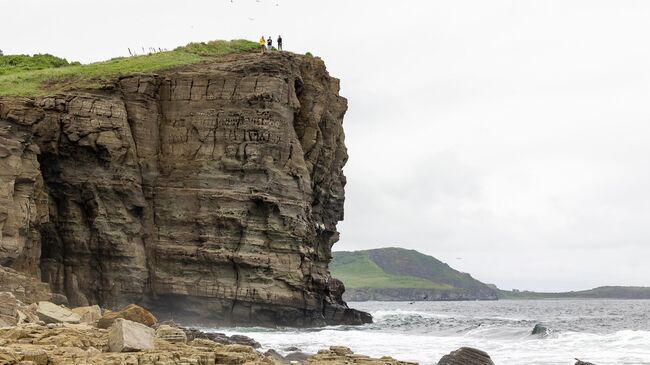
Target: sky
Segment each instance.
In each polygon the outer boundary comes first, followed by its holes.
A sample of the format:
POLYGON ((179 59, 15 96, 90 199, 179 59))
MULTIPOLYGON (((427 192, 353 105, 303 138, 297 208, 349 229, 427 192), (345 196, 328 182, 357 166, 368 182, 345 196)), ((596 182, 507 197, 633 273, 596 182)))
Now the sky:
POLYGON ((7 54, 49 53, 86 63, 129 54, 127 48, 171 48, 194 41, 247 38, 255 41, 262 35, 283 36, 285 49, 300 53, 308 51, 324 59, 331 74, 341 80, 341 94, 350 100, 344 124, 350 158, 345 170, 347 177, 345 219, 339 226, 341 237, 334 250, 352 250, 394 246, 416 249, 501 288, 551 291, 584 289, 604 285, 650 285, 650 31, 650 1, 617 0, 472 0, 436 1, 296 0, 128 1, 0 0, 0 48, 7 54))

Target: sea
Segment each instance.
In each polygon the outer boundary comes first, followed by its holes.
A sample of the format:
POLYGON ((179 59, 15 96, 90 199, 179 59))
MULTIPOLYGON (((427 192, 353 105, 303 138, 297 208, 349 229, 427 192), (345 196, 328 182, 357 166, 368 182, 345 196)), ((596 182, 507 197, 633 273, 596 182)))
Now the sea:
POLYGON ((298 347, 302 352, 313 353, 333 345, 349 346, 355 353, 377 357, 387 355, 403 361, 413 361, 423 364, 436 364, 442 356, 463 346, 475 347, 486 351, 497 365, 548 364, 575 364, 575 358, 598 365, 617 364, 650 364, 650 300, 587 300, 515 300, 447 302, 350 302, 350 307, 366 311, 373 315, 374 323, 361 326, 331 326, 307 329, 281 328, 214 328, 205 330, 250 336, 262 344, 263 350, 274 349, 282 354, 291 353, 291 347, 298 347), (537 324, 544 327, 539 334, 531 334, 537 324))

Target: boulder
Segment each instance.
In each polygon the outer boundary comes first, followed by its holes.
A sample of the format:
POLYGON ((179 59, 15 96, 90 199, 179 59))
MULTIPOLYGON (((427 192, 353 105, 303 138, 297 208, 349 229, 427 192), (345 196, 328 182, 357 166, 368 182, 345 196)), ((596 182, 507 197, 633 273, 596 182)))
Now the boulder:
POLYGON ((5 327, 12 326, 17 324, 18 316, 18 302, 16 298, 12 293, 8 292, 0 292, 0 327, 5 327))
POLYGON ((151 328, 143 324, 124 319, 118 318, 113 323, 109 329, 108 340, 108 345, 111 352, 135 352, 152 349, 154 348, 154 341, 155 331, 151 328))
POLYGON ((143 324, 150 327, 157 323, 156 317, 147 310, 135 304, 130 304, 118 311, 105 313, 99 320, 97 326, 104 329, 108 328, 119 318, 143 324))
POLYGON ((287 360, 291 362, 303 362, 307 360, 311 355, 305 353, 303 352, 297 351, 288 354, 283 357, 287 360))
POLYGON ((92 324, 98 321, 102 316, 101 308, 97 305, 90 306, 72 308, 72 312, 80 316, 82 323, 92 324))
POLYGON ((267 350, 264 354, 265 357, 271 360, 276 364, 288 364, 291 362, 288 360, 279 353, 272 349, 267 350))
POLYGON ((548 328, 543 325, 538 323, 538 324, 535 325, 531 333, 531 335, 539 335, 543 336, 548 335, 549 331, 548 328))
POLYGON ((449 354, 442 357, 438 363, 438 365, 494 365, 494 363, 486 352, 477 349, 466 347, 462 347, 459 349, 454 351, 449 354))
POLYGON ((40 301, 37 306, 35 312, 39 319, 46 323, 80 323, 81 318, 70 310, 66 308, 47 301, 40 301))
POLYGON ((180 328, 174 327, 167 325, 161 325, 156 329, 155 334, 155 338, 163 340, 174 343, 187 343, 187 336, 185 332, 180 328))
POLYGON ((595 365, 595 364, 588 362, 582 361, 576 358, 576 360, 575 358, 576 362, 575 365, 595 365))
POLYGON ((197 329, 193 329, 183 328, 187 336, 188 341, 191 341, 195 339, 207 339, 220 344, 238 344, 248 346, 255 348, 260 348, 261 344, 249 337, 241 335, 236 335, 228 336, 222 333, 212 332, 203 332, 197 329))

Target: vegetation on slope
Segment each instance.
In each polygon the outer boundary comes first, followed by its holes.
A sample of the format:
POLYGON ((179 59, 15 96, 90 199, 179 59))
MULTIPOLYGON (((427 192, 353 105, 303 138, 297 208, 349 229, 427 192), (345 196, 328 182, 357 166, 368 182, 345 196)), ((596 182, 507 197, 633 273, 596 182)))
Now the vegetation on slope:
POLYGON ((349 289, 364 288, 421 288, 444 289, 475 289, 492 291, 486 285, 472 278, 469 274, 461 273, 436 259, 413 250, 409 250, 398 248, 384 248, 372 250, 351 252, 334 252, 330 268, 333 276, 341 280, 349 289))
POLYGON ((390 274, 386 272, 369 258, 368 251, 361 251, 357 252, 333 252, 333 259, 330 264, 330 270, 333 276, 342 281, 348 289, 361 288, 419 288, 442 289, 451 289, 451 286, 438 284, 434 282, 424 279, 406 275, 398 275, 390 274))
POLYGON ((54 94, 73 89, 86 89, 99 88, 108 81, 122 75, 147 72, 152 72, 200 62, 212 58, 234 53, 252 52, 259 49, 258 43, 245 40, 235 40, 231 41, 212 41, 205 43, 193 43, 168 51, 139 56, 116 58, 107 61, 83 65, 76 63, 69 63, 64 59, 48 55, 22 56, 0 56, 0 96, 38 96, 54 94))

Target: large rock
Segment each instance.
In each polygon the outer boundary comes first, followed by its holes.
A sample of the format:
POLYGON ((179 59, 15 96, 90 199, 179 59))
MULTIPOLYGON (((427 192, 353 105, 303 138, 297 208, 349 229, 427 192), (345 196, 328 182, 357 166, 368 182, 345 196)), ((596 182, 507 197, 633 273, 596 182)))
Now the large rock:
POLYGON ((47 323, 79 323, 81 320, 80 316, 74 313, 70 310, 66 308, 46 301, 39 302, 35 312, 39 319, 47 323))
POLYGON ((53 291, 66 294, 72 306, 98 305, 111 308, 138 302, 158 315, 176 319, 200 318, 226 324, 294 325, 355 324, 371 321, 370 316, 348 308, 341 298, 343 287, 328 271, 332 245, 338 240, 337 222, 343 218, 344 184, 343 167, 347 159, 342 123, 348 102, 339 95, 339 80, 330 77, 321 59, 283 53, 262 55, 252 54, 223 57, 210 62, 146 75, 123 76, 99 92, 82 92, 52 97, 0 98, 0 243, 0 264, 16 268, 50 284, 53 291))
POLYGON ((16 325, 18 321, 18 306, 19 304, 16 298, 12 293, 8 292, 0 292, 0 327, 6 327, 16 325))
POLYGON ((134 352, 152 349, 154 348, 154 341, 155 331, 151 328, 139 323, 119 318, 115 320, 109 330, 108 345, 111 352, 134 352))
POLYGON ((160 325, 155 331, 155 338, 163 340, 174 343, 187 343, 187 335, 182 329, 175 327, 167 325, 160 325))
POLYGON ((102 312, 101 308, 97 305, 90 306, 72 308, 72 312, 78 315, 83 323, 92 324, 98 321, 102 316, 102 312))
POLYGON ((100 328, 107 328, 111 326, 116 319, 124 319, 143 324, 150 327, 157 323, 156 317, 147 310, 135 304, 130 304, 118 311, 108 312, 103 315, 99 320, 97 326, 100 328))
POLYGON ((582 361, 576 358, 576 360, 575 358, 576 362, 575 365, 595 365, 595 364, 588 362, 582 361))
MULTIPOLYGON (((53 295, 50 291, 49 285, 41 282, 36 278, 16 271, 7 267, 0 266, 0 292, 10 292, 15 295, 16 299, 24 303, 29 304, 41 301, 53 301, 53 295)), ((3 253, 0 246, 0 263, 2 260, 3 253)), ((59 296, 54 295, 54 298, 59 299, 59 296)), ((0 212, 2 209, 2 205, 0 202, 0 212)), ((0 235, 0 244, 3 238, 0 235)), ((0 176, 0 185, 2 180, 2 176, 0 176)))
POLYGON ((494 365, 494 364, 489 355, 485 352, 481 350, 476 349, 467 347, 462 347, 459 349, 454 351, 449 354, 442 357, 438 363, 438 365, 494 365))

